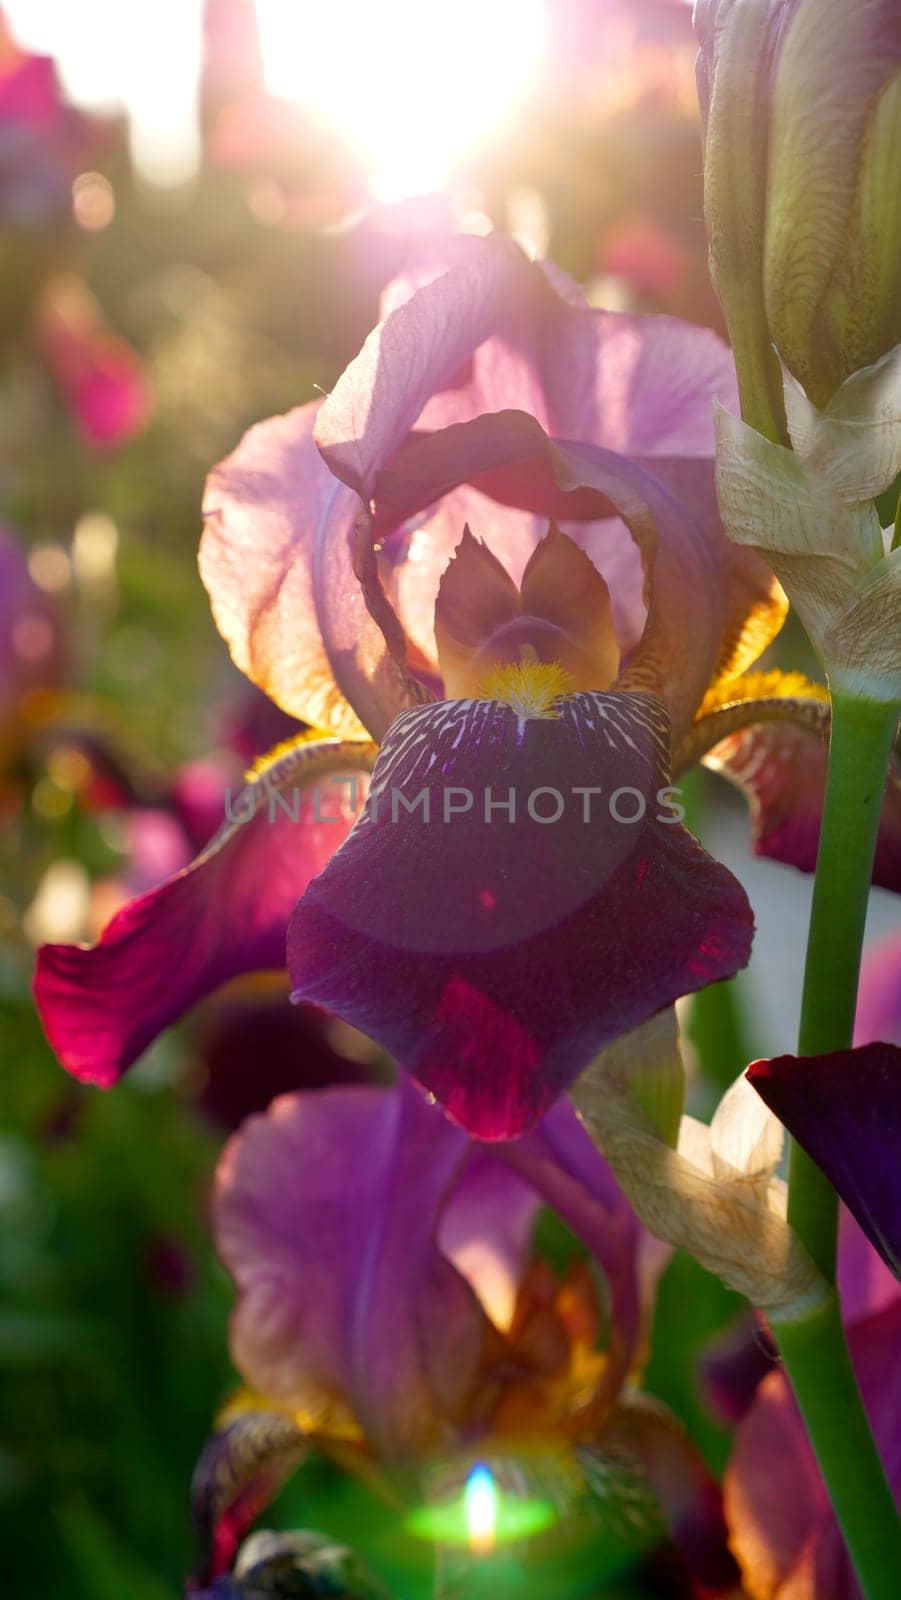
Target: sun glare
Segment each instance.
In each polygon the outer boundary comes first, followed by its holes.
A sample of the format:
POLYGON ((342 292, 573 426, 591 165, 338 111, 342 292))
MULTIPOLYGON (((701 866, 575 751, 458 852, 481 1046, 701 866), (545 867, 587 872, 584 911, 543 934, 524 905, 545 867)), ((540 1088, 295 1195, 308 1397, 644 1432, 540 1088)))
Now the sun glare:
POLYGON ((492 1473, 486 1465, 478 1464, 471 1471, 464 1487, 464 1507, 470 1548, 474 1553, 487 1554, 494 1548, 496 1539, 498 1508, 498 1494, 492 1473))
POLYGON ((322 120, 340 131, 369 164, 371 192, 383 202, 438 188, 451 174, 455 165, 498 127, 512 118, 540 63, 545 26, 545 0, 457 0, 451 5, 412 0, 333 0, 328 6, 300 0, 257 0, 267 84, 273 93, 304 103, 322 120))

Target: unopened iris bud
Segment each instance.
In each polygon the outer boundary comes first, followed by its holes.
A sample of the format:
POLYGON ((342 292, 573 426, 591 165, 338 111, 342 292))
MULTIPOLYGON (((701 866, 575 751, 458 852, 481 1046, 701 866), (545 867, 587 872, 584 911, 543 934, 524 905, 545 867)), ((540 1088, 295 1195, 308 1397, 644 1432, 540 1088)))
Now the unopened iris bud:
POLYGON ((846 378, 880 358, 901 339, 901 11, 892 0, 726 0, 696 0, 695 22, 700 44, 699 87, 705 124, 705 200, 712 275, 726 313, 736 355, 745 421, 772 438, 785 438, 780 376, 773 347, 816 405, 824 406, 846 378))

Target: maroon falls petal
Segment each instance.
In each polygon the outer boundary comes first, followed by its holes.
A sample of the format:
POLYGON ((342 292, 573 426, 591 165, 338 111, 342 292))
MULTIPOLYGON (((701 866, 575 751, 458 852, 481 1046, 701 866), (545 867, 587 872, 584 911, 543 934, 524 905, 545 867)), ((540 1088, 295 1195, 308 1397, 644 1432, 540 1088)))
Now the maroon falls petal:
POLYGON ((367 807, 346 843, 307 891, 292 920, 288 950, 294 997, 327 1006, 381 1043, 477 1137, 512 1138, 536 1123, 600 1048, 676 999, 741 968, 749 957, 753 923, 746 896, 732 875, 709 857, 681 825, 669 785, 667 717, 656 699, 639 694, 567 693, 539 713, 514 698, 451 701, 406 712, 396 720, 377 763, 367 807))
POLYGON ((901 1277, 901 1049, 891 1044, 873 1043, 857 1048, 809 1058, 784 1057, 752 1063, 747 1075, 754 1087, 812 1159, 821 1167, 895 1275, 901 1277))

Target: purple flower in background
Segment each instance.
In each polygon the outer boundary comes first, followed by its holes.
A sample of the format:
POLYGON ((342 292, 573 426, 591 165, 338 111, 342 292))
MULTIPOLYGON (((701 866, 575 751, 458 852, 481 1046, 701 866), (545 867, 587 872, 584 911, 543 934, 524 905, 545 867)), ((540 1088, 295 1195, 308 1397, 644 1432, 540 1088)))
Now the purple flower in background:
POLYGON ((415 1504, 431 1463, 486 1452, 542 1460, 568 1484, 571 1499, 583 1494, 594 1450, 628 1450, 675 1516, 675 1535, 711 1566, 726 1561, 716 1490, 682 1432, 663 1409, 631 1399, 622 1387, 639 1354, 642 1318, 638 1224, 604 1162, 568 1104, 562 1104, 526 1139, 485 1149, 474 1144, 404 1079, 395 1089, 351 1088, 287 1096, 243 1126, 221 1157, 213 1218, 219 1251, 237 1283, 238 1299, 231 1326, 232 1356, 250 1392, 228 1408, 198 1467, 194 1504, 213 1576, 229 1564, 236 1541, 283 1478, 309 1449, 321 1449, 377 1487, 415 1504), (552 1205, 593 1258, 558 1274, 531 1253, 530 1239, 540 1204, 552 1205))

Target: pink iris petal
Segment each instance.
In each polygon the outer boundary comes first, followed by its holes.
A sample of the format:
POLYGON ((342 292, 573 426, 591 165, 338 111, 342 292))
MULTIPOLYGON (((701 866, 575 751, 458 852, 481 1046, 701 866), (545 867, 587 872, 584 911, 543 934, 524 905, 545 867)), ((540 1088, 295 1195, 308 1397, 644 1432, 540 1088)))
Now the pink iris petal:
POLYGON ((559 701, 559 717, 520 722, 513 710, 497 701, 450 701, 406 713, 394 723, 376 766, 373 793, 353 835, 306 892, 292 920, 287 951, 295 997, 327 1006, 378 1040, 475 1135, 489 1139, 514 1138, 537 1121, 598 1050, 678 997, 741 968, 749 956, 753 920, 745 895, 731 874, 708 857, 667 808, 667 718, 655 700, 640 695, 580 694, 559 701))
POLYGON ((760 1095, 829 1178, 877 1250, 899 1278, 901 1272, 901 1048, 889 1044, 875 1043, 822 1056, 799 1058, 789 1056, 753 1063, 746 1074, 760 1095))
POLYGON ((855 1025, 854 1044, 861 1045, 880 1040, 901 1046, 901 931, 888 936, 876 945, 867 948, 862 968, 855 1025))
MULTIPOLYGON (((784 722, 761 722, 724 740, 712 753, 708 763, 740 788, 751 804, 755 853, 811 872, 815 869, 825 791, 828 756, 828 732, 784 722)), ((887 779, 872 882, 881 887, 901 893, 901 764, 893 758, 887 779)))
MULTIPOLYGON (((791 1594, 793 1600, 859 1600, 860 1593, 796 1406, 781 1370, 765 1378, 754 1404, 738 1430, 734 1452, 725 1478, 725 1503, 732 1545, 751 1593, 772 1597, 791 1594)), ((897 1358, 901 1329, 901 1295, 893 1303, 849 1328, 851 1354, 878 1447, 895 1494, 901 1491, 901 1365, 897 1358)))
POLYGON ((299 747, 234 800, 233 818, 192 864, 124 908, 112 919, 97 946, 47 945, 39 952, 34 995, 49 1040, 64 1066, 77 1077, 104 1086, 111 1086, 162 1030, 223 983, 244 972, 284 966, 286 924, 299 895, 346 836, 353 822, 348 786, 335 780, 335 771, 352 773, 361 763, 358 746, 307 744, 299 747), (320 773, 323 789, 306 790, 320 773))

